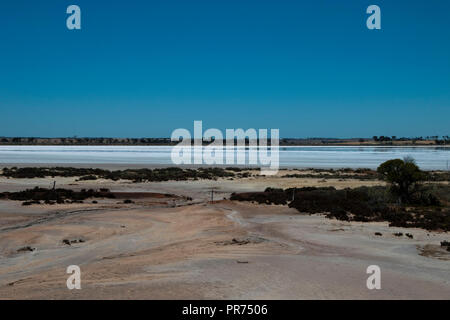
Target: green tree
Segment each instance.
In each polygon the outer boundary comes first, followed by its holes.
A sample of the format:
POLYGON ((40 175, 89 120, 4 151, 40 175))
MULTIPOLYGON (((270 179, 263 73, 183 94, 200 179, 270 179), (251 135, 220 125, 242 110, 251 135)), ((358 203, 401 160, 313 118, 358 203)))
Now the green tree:
POLYGON ((418 184, 425 179, 425 174, 421 171, 412 158, 405 158, 404 160, 398 159, 389 160, 383 163, 378 167, 377 172, 379 173, 383 180, 387 181, 391 186, 390 190, 394 195, 398 196, 400 201, 406 203, 411 202, 411 197, 417 190, 418 184))

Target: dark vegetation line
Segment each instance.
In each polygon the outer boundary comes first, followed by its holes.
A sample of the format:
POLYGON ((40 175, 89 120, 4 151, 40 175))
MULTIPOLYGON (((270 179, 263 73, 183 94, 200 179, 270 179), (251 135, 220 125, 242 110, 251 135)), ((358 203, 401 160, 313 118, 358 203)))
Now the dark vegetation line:
MULTIPOLYGON (((110 190, 106 188, 100 188, 99 190, 89 189, 81 189, 80 191, 76 191, 68 189, 56 188, 51 189, 36 187, 34 188, 16 192, 6 192, 0 193, 0 199, 5 199, 19 201, 24 201, 21 205, 44 204, 51 204, 83 203, 85 199, 96 198, 120 199, 124 197, 145 198, 145 197, 166 198, 180 198, 173 194, 164 194, 144 192, 110 192, 110 190)), ((126 199, 122 203, 126 204, 135 202, 129 199, 126 199)), ((193 200, 189 197, 185 197, 186 200, 191 201, 193 200)), ((95 200, 91 202, 95 204, 99 202, 95 200)))
POLYGON ((210 180, 226 177, 236 177, 235 173, 222 168, 211 168, 189 169, 184 169, 176 167, 172 167, 159 169, 131 169, 110 171, 110 170, 86 168, 57 167, 49 168, 31 167, 19 168, 14 167, 12 168, 4 168, 2 174, 3 176, 11 178, 33 178, 56 177, 80 177, 79 180, 86 180, 107 179, 115 181, 120 180, 130 180, 136 182, 154 182, 174 180, 176 181, 205 179, 210 180))
MULTIPOLYGON (((283 175, 282 178, 309 178, 332 179, 355 179, 363 181, 369 181, 380 180, 380 174, 375 170, 365 168, 359 169, 355 169, 345 168, 343 169, 307 169, 301 171, 312 171, 313 173, 299 173, 283 175)), ((424 181, 435 182, 450 181, 450 172, 442 171, 423 171, 424 181)))
MULTIPOLYGON (((157 169, 136 169, 116 170, 112 171, 103 169, 87 168, 57 167, 27 167, 21 168, 13 167, 11 168, 3 168, 1 175, 10 178, 34 178, 57 177, 79 177, 80 181, 103 179, 107 179, 115 181, 120 180, 130 180, 134 182, 146 182, 196 180, 204 179, 207 180, 214 180, 218 178, 244 178, 252 176, 250 171, 256 168, 240 168, 236 167, 220 168, 183 169, 178 167, 172 167, 157 169)), ((307 173, 284 174, 283 178, 304 178, 337 179, 380 180, 380 176, 377 171, 369 169, 312 169, 299 170, 307 173)), ((423 172, 425 181, 450 181, 450 172, 438 171, 423 172)), ((286 170, 280 169, 281 172, 286 170)))
POLYGON ((262 204, 288 205, 300 212, 309 214, 326 213, 326 217, 346 221, 359 221, 363 222, 388 221, 390 226, 403 227, 415 227, 432 230, 450 231, 450 186, 443 184, 422 184, 426 176, 411 159, 395 159, 383 163, 377 170, 380 178, 388 182, 389 186, 362 187, 351 189, 337 190, 333 187, 322 188, 310 187, 305 188, 277 189, 269 188, 262 192, 232 194, 231 200, 256 202, 262 204))
POLYGON ((389 187, 380 186, 338 190, 332 187, 322 188, 309 187, 294 189, 267 189, 263 192, 257 192, 233 194, 230 199, 238 201, 249 201, 261 204, 267 204, 288 205, 302 213, 316 214, 321 213, 326 213, 326 217, 346 221, 374 222, 379 221, 390 221, 390 226, 403 227, 415 227, 432 230, 450 231, 450 212, 448 205, 450 194, 450 186, 440 185, 424 192, 421 198, 415 203, 400 205, 396 199, 389 191, 389 187))
POLYGON ((50 204, 79 203, 83 203, 83 201, 89 198, 108 198, 112 199, 116 197, 114 193, 111 193, 109 189, 103 188, 98 190, 88 189, 90 190, 83 189, 80 191, 75 191, 67 189, 55 188, 57 189, 50 189, 35 187, 35 188, 17 192, 8 192, 0 193, 0 199, 6 199, 18 201, 25 201, 21 204, 24 205, 41 204, 41 200, 45 204, 50 204))

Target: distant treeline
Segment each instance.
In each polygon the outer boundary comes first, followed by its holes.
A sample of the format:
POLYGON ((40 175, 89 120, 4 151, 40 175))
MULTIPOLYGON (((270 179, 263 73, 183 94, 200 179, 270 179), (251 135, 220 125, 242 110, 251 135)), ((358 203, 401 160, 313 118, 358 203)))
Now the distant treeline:
POLYGON ((68 138, 49 138, 27 137, 0 137, 0 145, 174 145, 177 143, 171 142, 170 138, 101 138, 103 137, 93 138, 74 137, 68 138))
MULTIPOLYGON (((371 138, 353 138, 349 139, 329 138, 284 138, 280 139, 280 146, 329 145, 443 145, 450 144, 450 140, 449 136, 434 136, 407 138, 403 137, 399 138, 395 136, 374 136, 371 138)), ((94 138, 84 137, 51 138, 29 137, 0 137, 0 145, 156 145, 169 146, 178 144, 178 142, 172 142, 170 138, 104 138, 100 137, 94 138)), ((247 138, 246 145, 250 144, 247 138)), ((209 142, 203 141, 206 146, 209 142)), ((224 145, 227 143, 224 140, 224 145)))
POLYGON ((423 137, 423 136, 411 138, 407 138, 403 137, 402 138, 398 138, 395 136, 373 136, 372 140, 376 142, 411 142, 414 144, 418 142, 433 142, 437 145, 441 145, 450 144, 450 138, 447 134, 446 136, 429 136, 423 137))

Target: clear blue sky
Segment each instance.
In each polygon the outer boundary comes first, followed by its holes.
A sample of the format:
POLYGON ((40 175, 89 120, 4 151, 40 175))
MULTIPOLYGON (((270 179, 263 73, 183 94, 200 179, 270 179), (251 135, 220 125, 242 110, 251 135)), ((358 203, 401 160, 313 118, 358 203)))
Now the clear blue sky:
POLYGON ((204 128, 279 128, 281 137, 369 137, 376 135, 416 136, 450 134, 450 1, 438 0, 344 0, 271 1, 257 0, 141 0, 96 1, 92 0, 51 1, 1 0, 0 5, 0 101, 1 120, 0 136, 69 136, 154 137, 169 136, 174 129, 182 127, 192 130, 193 120, 203 120, 204 128), (71 31, 66 28, 66 7, 71 4, 80 5, 82 12, 82 31, 71 31), (369 31, 366 27, 366 8, 371 4, 379 5, 382 12, 382 30, 369 31))

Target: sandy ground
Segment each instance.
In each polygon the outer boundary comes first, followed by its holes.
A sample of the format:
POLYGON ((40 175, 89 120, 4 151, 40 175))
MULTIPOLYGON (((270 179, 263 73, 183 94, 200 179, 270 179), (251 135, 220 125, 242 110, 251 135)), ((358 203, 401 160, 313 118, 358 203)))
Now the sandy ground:
MULTIPOLYGON (((351 180, 289 179, 277 177, 259 177, 233 180, 148 183, 111 182, 106 180, 78 182, 73 178, 57 178, 57 186, 67 188, 107 187, 113 191, 130 192, 153 192, 177 194, 179 198, 150 195, 137 198, 133 204, 122 204, 120 199, 100 199, 97 203, 21 206, 20 202, 0 200, 0 299, 353 299, 450 299, 450 253, 440 248, 440 241, 450 240, 449 234, 413 229, 391 228, 385 223, 350 223, 327 219, 321 215, 308 216, 283 206, 271 206, 232 202, 225 199, 233 192, 264 190, 267 186, 280 187, 319 185, 331 185, 341 188, 380 183, 351 180), (81 290, 68 290, 66 268, 70 265, 78 265, 81 269, 81 290), (381 290, 368 290, 366 268, 371 265, 378 265, 381 269, 381 290), (393 236, 395 232, 412 233, 415 239, 393 236), (64 244, 63 239, 83 239, 83 243, 64 244), (27 246, 36 249, 31 252, 17 250, 27 246), (211 189, 215 190, 214 202, 210 202, 211 189), (182 197, 193 197, 191 202, 182 197)), ((47 187, 52 185, 53 179, 0 179, 0 191, 14 191, 36 186, 47 187)))

